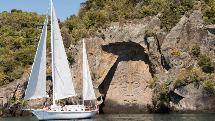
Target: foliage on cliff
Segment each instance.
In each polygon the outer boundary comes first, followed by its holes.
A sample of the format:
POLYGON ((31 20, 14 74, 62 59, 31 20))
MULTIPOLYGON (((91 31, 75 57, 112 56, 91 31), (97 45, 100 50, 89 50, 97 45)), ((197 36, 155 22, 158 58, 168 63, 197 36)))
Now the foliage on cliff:
MULTIPOLYGON (((193 7, 199 0, 89 0, 84 3, 82 3, 82 7, 78 15, 79 16, 72 16, 65 21, 63 25, 64 30, 69 33, 66 37, 72 39, 73 42, 80 40, 80 39, 89 35, 93 35, 99 28, 105 28, 111 22, 117 22, 115 21, 125 22, 125 20, 134 19, 140 19, 147 16, 156 15, 161 12, 160 20, 161 19, 164 30, 170 31, 172 27, 174 27, 181 17, 183 15, 187 13, 191 10, 197 8, 193 7)), ((201 0, 202 4, 202 8, 204 15, 204 19, 207 23, 212 24, 210 23, 215 23, 215 4, 214 0, 201 0)))
POLYGON ((4 12, 0 13, 0 86, 8 83, 20 78, 24 72, 25 68, 26 70, 27 65, 32 64, 33 59, 35 54, 35 52, 40 35, 41 31, 42 30, 38 29, 43 23, 45 19, 45 17, 37 14, 38 13, 27 12, 23 12, 20 10, 13 9, 11 12, 4 12))
POLYGON ((203 4, 204 2, 202 9, 204 13, 204 20, 209 24, 215 24, 215 1, 213 0, 202 0, 204 1, 203 4))
POLYGON ((168 113, 170 110, 169 103, 170 101, 168 93, 168 84, 164 83, 160 83, 159 85, 158 82, 154 88, 154 92, 152 96, 152 98, 153 108, 151 108, 151 112, 164 113, 168 113))

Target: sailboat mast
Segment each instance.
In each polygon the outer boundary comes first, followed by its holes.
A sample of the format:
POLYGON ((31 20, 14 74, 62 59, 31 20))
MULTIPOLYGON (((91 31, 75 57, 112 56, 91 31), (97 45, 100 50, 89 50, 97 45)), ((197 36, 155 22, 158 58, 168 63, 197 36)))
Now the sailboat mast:
POLYGON ((84 83, 85 85, 84 80, 84 69, 86 69, 84 66, 84 61, 85 47, 85 41, 83 38, 82 43, 83 48, 82 51, 83 51, 82 54, 83 58, 82 56, 83 61, 82 59, 83 63, 82 67, 83 71, 82 69, 82 74, 83 80, 82 78, 83 82, 82 87, 83 87, 82 92, 82 105, 84 105, 84 86, 85 88, 84 83))
POLYGON ((55 88, 55 77, 54 79, 55 76, 53 70, 54 72, 54 54, 53 49, 54 51, 54 47, 53 43, 54 45, 53 38, 53 2, 54 1, 50 0, 51 6, 51 49, 52 47, 51 51, 52 50, 51 54, 52 58, 52 76, 53 90, 53 105, 55 105, 55 90, 54 92, 55 88))

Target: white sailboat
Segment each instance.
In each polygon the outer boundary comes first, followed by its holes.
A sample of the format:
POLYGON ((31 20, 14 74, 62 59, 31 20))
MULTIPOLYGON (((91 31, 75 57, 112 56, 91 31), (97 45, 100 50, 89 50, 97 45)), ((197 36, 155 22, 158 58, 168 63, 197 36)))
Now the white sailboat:
MULTIPOLYGON (((86 118, 90 118, 95 116, 98 110, 95 105, 89 109, 84 105, 84 101, 87 100, 96 101, 95 93, 94 92, 88 62, 86 49, 84 39, 83 42, 83 105, 66 105, 62 107, 56 104, 56 101, 67 98, 71 97, 76 96, 72 80, 72 78, 67 58, 61 35, 59 26, 52 0, 51 1, 51 39, 52 61, 52 71, 53 93, 53 104, 49 108, 43 109, 26 109, 31 111, 35 115, 36 115, 39 120, 65 119, 73 119, 86 118)), ((48 17, 47 15, 42 31, 40 39, 31 72, 24 98, 26 100, 42 98, 47 98, 46 91, 46 41, 47 33, 48 17)))

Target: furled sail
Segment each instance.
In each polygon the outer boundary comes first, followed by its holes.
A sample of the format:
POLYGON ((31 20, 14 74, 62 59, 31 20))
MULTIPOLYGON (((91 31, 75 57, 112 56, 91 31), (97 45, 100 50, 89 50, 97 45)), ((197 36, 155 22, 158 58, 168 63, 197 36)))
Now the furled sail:
POLYGON ((66 54, 60 30, 57 17, 55 11, 53 4, 52 2, 51 6, 52 8, 51 12, 52 32, 51 42, 52 40, 52 64, 53 68, 52 66, 53 91, 53 100, 57 100, 67 98, 73 96, 75 96, 75 92, 72 80, 72 78, 70 70, 69 65, 66 54))
POLYGON ((86 47, 84 39, 83 40, 83 100, 96 100, 95 94, 93 89, 92 80, 90 73, 88 61, 87 56, 86 47))
POLYGON ((46 92, 46 45, 47 29, 48 21, 48 17, 47 15, 42 31, 40 38, 40 39, 36 53, 34 60, 34 62, 32 68, 30 77, 28 83, 24 98, 25 100, 34 99, 40 98, 47 97, 46 92))

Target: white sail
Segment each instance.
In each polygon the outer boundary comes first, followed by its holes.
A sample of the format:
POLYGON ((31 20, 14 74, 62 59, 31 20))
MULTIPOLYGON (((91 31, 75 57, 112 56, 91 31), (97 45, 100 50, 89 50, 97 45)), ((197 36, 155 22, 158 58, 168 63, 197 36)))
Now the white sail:
POLYGON ((46 20, 44 24, 40 38, 40 39, 36 53, 34 60, 34 62, 32 68, 30 77, 28 83, 27 88, 25 92, 25 96, 24 99, 26 100, 31 99, 35 99, 40 98, 47 97, 46 92, 46 43, 47 31, 48 17, 46 17, 46 20))
POLYGON ((88 61, 87 57, 86 46, 84 40, 83 41, 83 100, 96 100, 95 94, 93 89, 92 80, 90 73, 88 61))
POLYGON ((51 13, 52 11, 51 19, 52 17, 51 23, 52 21, 52 28, 51 26, 52 31, 52 35, 51 39, 52 43, 52 63, 53 83, 53 100, 57 100, 67 98, 73 96, 75 96, 75 92, 72 80, 72 78, 70 70, 69 65, 66 54, 61 35, 57 17, 55 11, 53 4, 52 2, 51 6, 52 8, 51 13))

